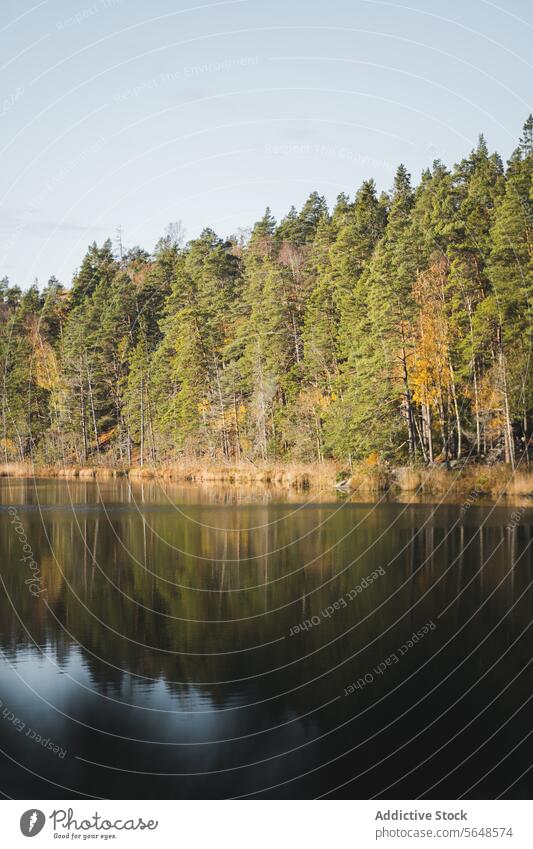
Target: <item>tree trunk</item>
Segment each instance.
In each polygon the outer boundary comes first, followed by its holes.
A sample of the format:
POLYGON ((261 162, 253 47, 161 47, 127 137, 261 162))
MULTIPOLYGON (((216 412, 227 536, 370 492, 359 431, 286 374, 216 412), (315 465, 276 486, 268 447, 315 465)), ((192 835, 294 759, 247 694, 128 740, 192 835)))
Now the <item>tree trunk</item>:
POLYGON ((433 449, 433 445, 431 425, 431 411, 429 403, 427 403, 422 405, 422 419, 427 449, 428 458, 430 463, 433 463, 434 456, 433 449))
POLYGON ((462 448, 462 438, 460 414, 456 393, 455 378, 452 363, 449 362, 450 377, 451 381, 450 386, 456 422, 457 437, 456 454, 456 458, 460 460, 462 448))
POLYGON ((91 411, 95 437, 96 451, 98 455, 99 452, 99 441, 97 425, 96 417, 92 387, 89 366, 86 358, 86 367, 88 384, 88 388, 91 411))
POLYGON ((481 451, 481 429, 479 411, 479 398, 476 357, 474 350, 474 334, 472 312, 472 305, 469 297, 467 300, 467 306, 469 318, 469 322, 471 345, 472 355, 471 362, 471 366, 473 378, 474 400, 476 435, 476 449, 478 455, 481 451))
POLYGON ((237 460, 240 462, 241 456, 240 433, 238 419, 238 413, 237 409, 236 396, 234 391, 233 394, 233 407, 235 427, 236 449, 237 460))
POLYGON ((408 449, 410 457, 414 458, 416 454, 416 426, 412 401, 412 396, 410 388, 408 375, 407 356, 405 341, 405 333, 403 323, 402 326, 402 340, 403 340, 401 357, 403 377, 404 389, 405 396, 408 427, 408 449))
POLYGON ((499 358, 500 370, 500 376, 502 384, 503 405, 504 417, 504 439, 505 461, 510 464, 513 470, 515 465, 513 434, 510 413, 505 356, 503 349, 503 336, 501 325, 498 329, 499 358))
POLYGON ((221 387, 218 364, 215 362, 215 369, 217 385, 217 390, 219 401, 222 420, 222 445, 223 455, 225 459, 229 459, 229 442, 226 429, 225 416, 225 411, 221 387))
POLYGON ((80 412, 82 432, 83 452, 83 463, 87 463, 88 451, 88 441, 86 420, 85 401, 83 387, 83 382, 82 363, 80 359, 80 369, 79 373, 80 387, 80 412))
POLYGON ((147 391, 146 403, 148 415, 148 424, 150 437, 151 449, 151 458, 152 462, 157 462, 157 453, 156 449, 154 431, 153 424, 152 405, 150 399, 150 394, 148 390, 147 391))
POLYGON ((140 464, 142 468, 144 465, 144 454, 145 432, 144 409, 144 376, 141 369, 140 386, 140 464))

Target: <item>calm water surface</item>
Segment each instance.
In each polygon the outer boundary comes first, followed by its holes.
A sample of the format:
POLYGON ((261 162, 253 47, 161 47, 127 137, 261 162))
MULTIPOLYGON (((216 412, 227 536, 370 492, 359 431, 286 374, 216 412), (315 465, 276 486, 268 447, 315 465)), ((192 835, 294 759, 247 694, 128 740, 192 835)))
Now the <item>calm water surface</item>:
POLYGON ((313 797, 328 793, 334 797, 530 797, 533 786, 532 635, 532 510, 508 506, 369 503, 290 497, 279 492, 203 489, 155 483, 2 480, 0 489, 0 790, 14 798, 102 797, 106 798, 313 797), (31 556, 40 569, 39 595, 30 593, 31 556))

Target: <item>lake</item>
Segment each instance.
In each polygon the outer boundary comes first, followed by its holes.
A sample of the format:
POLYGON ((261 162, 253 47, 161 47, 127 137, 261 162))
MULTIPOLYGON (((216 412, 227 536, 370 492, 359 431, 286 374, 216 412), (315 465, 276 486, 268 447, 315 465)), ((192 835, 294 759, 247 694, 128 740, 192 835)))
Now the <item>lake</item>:
POLYGON ((533 566, 531 549, 533 510, 509 505, 374 502, 336 498, 335 493, 291 495, 275 489, 203 488, 159 482, 129 482, 126 478, 106 481, 0 479, 0 790, 13 798, 224 798, 228 797, 435 798, 528 798, 533 790, 531 737, 533 566))

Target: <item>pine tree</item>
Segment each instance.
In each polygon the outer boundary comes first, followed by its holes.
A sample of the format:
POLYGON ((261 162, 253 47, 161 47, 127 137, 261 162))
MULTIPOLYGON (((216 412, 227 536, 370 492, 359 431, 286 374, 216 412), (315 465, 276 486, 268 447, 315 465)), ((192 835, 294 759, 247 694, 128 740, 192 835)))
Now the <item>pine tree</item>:
POLYGON ((530 116, 524 127, 523 136, 509 163, 504 194, 496 209, 494 224, 491 232, 492 248, 488 265, 488 274, 492 289, 479 311, 482 331, 491 333, 494 362, 492 368, 493 383, 500 399, 496 419, 500 418, 505 460, 513 466, 515 461, 517 431, 527 445, 531 435, 530 414, 532 398, 528 378, 531 343, 531 299, 533 295, 532 259, 533 255, 533 201, 531 195, 533 172, 533 151, 532 138, 533 120, 530 116))
MULTIPOLYGON (((412 405, 412 391, 409 384, 408 367, 409 322, 411 310, 409 291, 403 270, 405 262, 403 238, 409 225, 414 196, 406 169, 402 165, 397 171, 386 229, 371 258, 355 285, 351 310, 355 320, 345 346, 346 358, 343 370, 345 377, 341 409, 345 417, 343 449, 351 457, 362 457, 374 450, 388 456, 397 453, 398 447, 407 441, 410 455, 415 456, 415 430, 412 405), (402 439, 402 419, 406 423, 408 435, 402 439)), ((375 197, 367 187, 366 193, 371 202, 364 205, 377 212, 375 197)), ((342 328, 348 324, 345 317, 342 328)))
POLYGON ((89 247, 69 290, 52 277, 42 292, 36 284, 23 292, 4 278, 0 283, 1 450, 4 459, 121 464, 163 462, 191 455, 220 460, 362 460, 371 455, 395 462, 455 462, 473 455, 529 464, 532 438, 533 388, 530 365, 533 282, 533 117, 529 117, 506 169, 481 136, 475 150, 450 170, 436 160, 413 189, 405 167, 398 168, 392 193, 378 196, 373 180, 365 181, 353 199, 341 193, 330 216, 324 197, 313 191, 299 212, 294 206, 278 225, 268 208, 252 230, 224 240, 208 229, 184 246, 181 228, 169 230, 150 254, 140 247, 124 247, 115 258, 111 241, 89 247))

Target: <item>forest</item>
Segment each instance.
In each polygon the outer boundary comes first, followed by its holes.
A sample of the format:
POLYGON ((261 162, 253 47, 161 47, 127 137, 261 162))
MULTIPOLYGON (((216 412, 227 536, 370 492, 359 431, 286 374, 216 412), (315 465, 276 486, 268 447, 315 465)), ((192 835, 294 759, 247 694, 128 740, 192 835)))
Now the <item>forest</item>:
POLYGON ((483 135, 470 155, 451 168, 436 160, 415 185, 403 164, 398 167, 391 193, 379 193, 370 178, 352 195, 340 193, 332 210, 317 191, 277 223, 269 209, 251 229, 223 238, 209 228, 184 245, 179 228, 171 225, 151 253, 137 246, 127 250, 109 239, 100 247, 92 243, 68 287, 52 277, 43 288, 36 284, 23 289, 0 280, 1 461, 124 466, 170 463, 193 457, 210 462, 321 462, 329 458, 348 464, 367 459, 400 464, 456 463, 467 459, 529 466, 533 432, 533 382, 531 372, 531 297, 533 293, 533 116, 529 117, 509 162, 489 150, 483 135))

